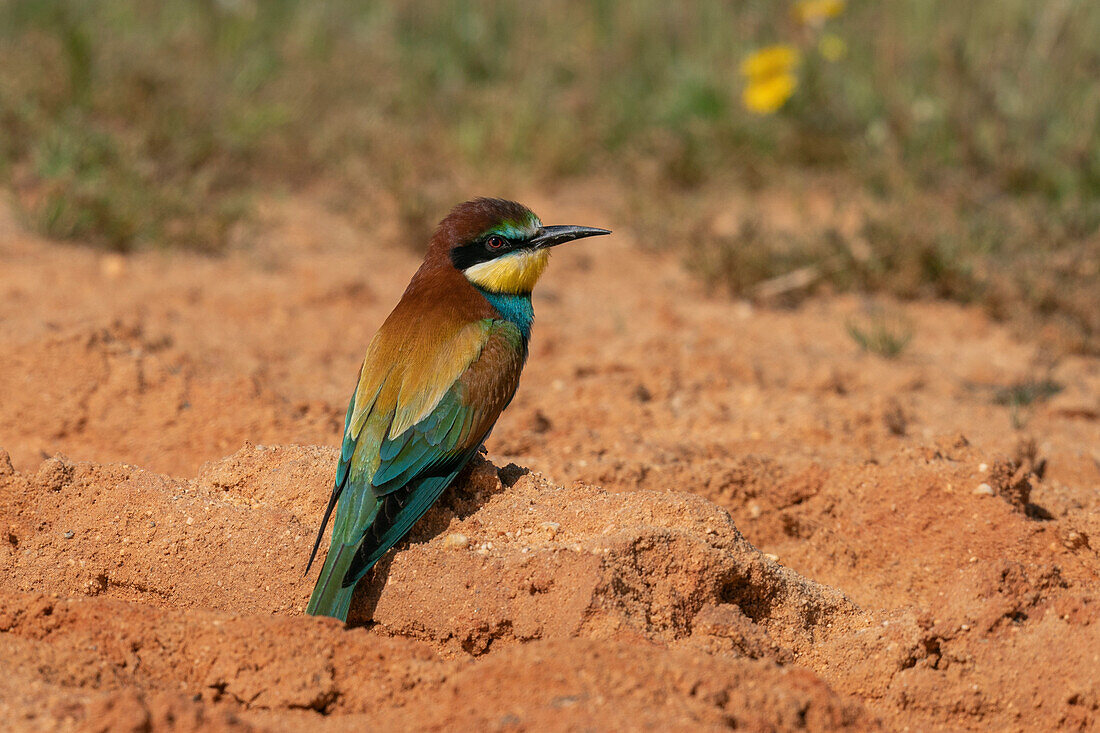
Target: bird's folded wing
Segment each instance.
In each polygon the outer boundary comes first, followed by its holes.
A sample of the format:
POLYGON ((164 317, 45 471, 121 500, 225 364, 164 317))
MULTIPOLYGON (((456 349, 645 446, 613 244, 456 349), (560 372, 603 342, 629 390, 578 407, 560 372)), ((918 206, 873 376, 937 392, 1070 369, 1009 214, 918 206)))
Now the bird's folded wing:
POLYGON ((416 360, 405 354, 385 354, 371 342, 356 392, 349 406, 336 482, 324 523, 343 493, 347 493, 337 515, 334 536, 345 542, 356 542, 373 521, 380 505, 378 500, 405 487, 409 495, 401 497, 400 517, 392 517, 396 542, 446 486, 437 481, 425 482, 425 491, 417 492, 411 484, 428 479, 449 479, 470 458, 515 392, 525 353, 518 328, 508 321, 486 319, 460 327, 451 337, 432 351, 433 357, 416 360))
MULTIPOLYGON (((380 331, 368 348, 354 398, 349 408, 337 477, 337 486, 349 477, 354 484, 371 484, 376 473, 394 456, 387 445, 399 440, 412 427, 426 420, 430 422, 434 411, 458 379, 479 357, 494 328, 494 320, 484 319, 441 333, 390 334, 380 331)), ((421 429, 439 429, 438 425, 426 425, 421 429)))

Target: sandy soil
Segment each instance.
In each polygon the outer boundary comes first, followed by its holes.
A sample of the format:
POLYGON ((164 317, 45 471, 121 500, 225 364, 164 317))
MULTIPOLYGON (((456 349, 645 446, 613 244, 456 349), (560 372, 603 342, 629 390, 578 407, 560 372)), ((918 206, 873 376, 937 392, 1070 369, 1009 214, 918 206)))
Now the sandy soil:
POLYGON ((306 196, 269 203, 259 244, 220 260, 154 252, 125 258, 36 240, 0 211, 0 663, 0 716, 24 730, 577 729, 750 729, 1072 730, 1100 728, 1100 360, 1052 357, 976 311, 935 303, 899 306, 914 329, 912 345, 895 361, 861 353, 845 330, 866 305, 855 298, 820 298, 795 311, 770 311, 701 294, 673 257, 645 253, 623 225, 601 214, 599 190, 525 197, 549 221, 609 226, 625 233, 560 251, 536 296, 537 329, 520 392, 478 461, 359 590, 349 625, 301 616, 314 580, 302 571, 332 476, 344 407, 365 345, 404 287, 419 257, 394 245, 393 218, 380 213, 368 237, 306 196), (1055 397, 1020 410, 995 403, 998 388, 1042 377, 1063 385, 1055 397))

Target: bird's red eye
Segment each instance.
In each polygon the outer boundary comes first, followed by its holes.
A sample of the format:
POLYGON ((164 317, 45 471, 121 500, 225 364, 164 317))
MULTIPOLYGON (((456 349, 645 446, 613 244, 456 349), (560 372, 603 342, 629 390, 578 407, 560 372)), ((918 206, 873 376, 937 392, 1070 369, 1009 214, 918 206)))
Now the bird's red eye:
POLYGON ((492 235, 485 242, 488 249, 493 250, 498 250, 503 248, 507 242, 502 236, 492 235))

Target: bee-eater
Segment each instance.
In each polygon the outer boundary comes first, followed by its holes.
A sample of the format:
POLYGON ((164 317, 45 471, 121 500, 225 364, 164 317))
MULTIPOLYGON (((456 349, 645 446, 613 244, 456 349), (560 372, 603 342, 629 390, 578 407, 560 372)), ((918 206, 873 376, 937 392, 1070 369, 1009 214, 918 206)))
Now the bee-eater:
POLYGON ((515 394, 528 351, 533 315, 531 292, 547 265, 551 247, 585 237, 609 234, 609 230, 575 226, 544 226, 528 208, 509 200, 481 198, 456 206, 440 224, 430 242, 426 256, 397 305, 370 341, 348 409, 334 487, 307 568, 312 565, 332 511, 336 510, 330 547, 307 609, 308 614, 333 616, 345 621, 355 585, 375 563, 411 529, 478 450, 515 394))

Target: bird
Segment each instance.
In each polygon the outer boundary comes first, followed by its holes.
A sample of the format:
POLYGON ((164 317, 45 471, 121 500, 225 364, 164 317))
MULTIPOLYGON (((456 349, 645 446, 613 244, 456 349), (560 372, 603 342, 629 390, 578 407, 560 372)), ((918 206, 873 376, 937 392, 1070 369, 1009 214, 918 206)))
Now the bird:
POLYGON ((329 549, 307 608, 307 614, 328 616, 346 621, 355 585, 388 550, 401 541, 481 447, 516 392, 527 356, 533 321, 532 290, 548 265, 551 248, 571 241, 612 233, 606 229, 578 226, 545 226, 527 206, 499 198, 479 198, 457 205, 437 226, 422 262, 399 301, 369 343, 346 414, 334 485, 306 569, 307 575, 316 557, 327 525, 335 510, 329 549))

